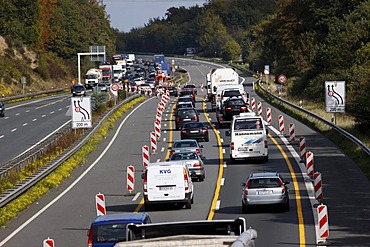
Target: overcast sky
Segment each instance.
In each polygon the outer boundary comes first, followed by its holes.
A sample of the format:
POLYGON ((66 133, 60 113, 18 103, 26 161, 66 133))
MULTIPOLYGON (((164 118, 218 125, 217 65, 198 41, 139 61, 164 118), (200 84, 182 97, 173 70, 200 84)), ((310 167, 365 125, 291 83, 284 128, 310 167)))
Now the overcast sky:
POLYGON ((132 28, 139 27, 143 27, 147 22, 148 24, 150 18, 160 18, 165 17, 166 10, 172 7, 178 7, 183 6, 188 7, 196 5, 202 6, 207 0, 103 0, 106 7, 106 11, 108 15, 110 15, 111 26, 117 29, 122 32, 129 32, 132 28))

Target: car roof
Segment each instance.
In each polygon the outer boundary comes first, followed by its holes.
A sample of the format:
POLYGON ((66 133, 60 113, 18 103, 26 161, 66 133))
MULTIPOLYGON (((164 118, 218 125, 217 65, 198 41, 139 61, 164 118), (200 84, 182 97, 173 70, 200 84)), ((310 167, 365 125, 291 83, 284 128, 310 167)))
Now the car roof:
POLYGON ((277 172, 260 172, 258 173, 251 173, 249 177, 254 179, 259 178, 275 178, 279 177, 279 173, 277 172))
POLYGON ((113 223, 142 223, 148 215, 147 213, 143 212, 134 213, 124 212, 126 213, 122 213, 103 215, 99 216, 95 218, 92 224, 93 225, 97 225, 113 223))

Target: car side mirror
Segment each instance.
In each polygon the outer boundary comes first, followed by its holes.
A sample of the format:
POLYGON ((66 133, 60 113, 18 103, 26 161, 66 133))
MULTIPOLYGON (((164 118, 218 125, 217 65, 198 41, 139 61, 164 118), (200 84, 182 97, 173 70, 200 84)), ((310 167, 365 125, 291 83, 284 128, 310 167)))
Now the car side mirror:
POLYGON ((229 130, 228 129, 225 133, 226 136, 230 137, 231 135, 229 130))
POLYGON ((199 145, 200 148, 204 148, 204 146, 203 145, 199 145))
POLYGON ((290 184, 290 182, 288 181, 284 181, 284 185, 290 184))
POLYGON ((241 186, 245 187, 246 183, 242 182, 244 183, 241 183, 241 186))
POLYGON ((266 128, 266 135, 270 134, 269 133, 268 128, 266 128))
POLYGON ((206 157, 205 156, 201 156, 201 160, 206 160, 206 157))

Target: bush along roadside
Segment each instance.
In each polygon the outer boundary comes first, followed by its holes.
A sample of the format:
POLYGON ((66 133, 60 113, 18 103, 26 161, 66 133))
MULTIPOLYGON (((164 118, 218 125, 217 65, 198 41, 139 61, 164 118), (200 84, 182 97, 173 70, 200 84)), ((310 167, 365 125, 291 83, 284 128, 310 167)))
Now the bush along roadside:
POLYGON ((43 179, 22 195, 0 209, 0 226, 4 226, 9 221, 17 216, 21 212, 27 208, 50 190, 59 186, 64 180, 68 178, 73 170, 84 163, 87 156, 95 150, 97 146, 107 135, 109 131, 113 129, 116 121, 123 116, 123 114, 147 98, 143 97, 139 97, 125 104, 114 112, 111 116, 102 123, 100 127, 92 136, 84 146, 53 172, 43 179))
POLYGON ((270 97, 259 88, 256 83, 256 93, 262 98, 268 102, 275 107, 286 113, 317 131, 321 133, 326 137, 337 145, 341 150, 344 153, 352 159, 359 167, 368 179, 370 180, 370 157, 360 148, 356 145, 343 136, 338 134, 338 132, 320 123, 312 118, 306 117, 301 113, 294 110, 274 99, 270 97))

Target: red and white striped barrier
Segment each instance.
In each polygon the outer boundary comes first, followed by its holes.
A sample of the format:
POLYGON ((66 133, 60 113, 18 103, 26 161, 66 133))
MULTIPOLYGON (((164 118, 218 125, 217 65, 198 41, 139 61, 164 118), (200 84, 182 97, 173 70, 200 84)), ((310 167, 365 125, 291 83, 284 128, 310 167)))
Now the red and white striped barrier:
POLYGON ((96 196, 96 204, 97 216, 106 215, 105 198, 104 194, 98 193, 96 196))
POLYGON ((322 184, 321 173, 319 172, 315 172, 313 176, 314 176, 314 182, 315 198, 316 200, 321 201, 323 198, 322 188, 322 184))
POLYGON ((251 110, 254 111, 256 110, 256 104, 255 99, 253 96, 251 99, 251 110))
POLYGON ((146 145, 145 144, 142 148, 143 165, 143 167, 147 167, 150 162, 149 149, 150 148, 146 145))
POLYGON ((314 172, 314 157, 313 153, 309 151, 308 153, 307 151, 306 158, 306 163, 307 175, 311 177, 312 179, 314 172))
POLYGON ((257 103, 258 116, 262 116, 263 109, 262 108, 262 104, 260 101, 258 102, 257 103))
POLYGON ((161 125, 160 120, 159 122, 158 120, 154 122, 154 129, 156 136, 157 140, 159 141, 161 137, 161 125))
POLYGON ((289 126, 289 138, 290 142, 294 142, 295 140, 295 125, 294 123, 290 123, 289 126))
POLYGON ((160 125, 161 123, 161 113, 157 112, 156 117, 156 123, 157 121, 160 125))
POLYGON ((266 118, 268 123, 271 124, 272 120, 271 109, 272 108, 268 107, 266 109, 266 118))
POLYGON ((318 219, 318 221, 319 237, 325 239, 329 237, 329 226, 328 219, 327 206, 322 204, 317 207, 318 219))
POLYGON ((203 93, 204 89, 203 82, 202 84, 201 82, 200 87, 200 88, 203 93))
POLYGON ((301 161, 303 161, 304 162, 306 158, 306 146, 305 139, 304 137, 300 137, 299 141, 300 143, 300 151, 301 161))
POLYGON ((127 168, 127 189, 129 192, 130 193, 134 190, 134 186, 135 178, 134 179, 135 170, 134 166, 130 165, 127 168))
POLYGON ((284 121, 284 117, 283 115, 279 115, 278 118, 279 125, 279 129, 282 135, 283 133, 284 135, 285 127, 284 121))
POLYGON ((152 154, 155 154, 157 149, 157 144, 156 135, 154 131, 152 131, 150 135, 151 144, 151 148, 152 154))
POLYGON ((43 247, 54 247, 54 240, 49 238, 44 240, 43 241, 43 247))

